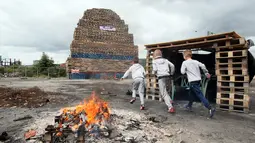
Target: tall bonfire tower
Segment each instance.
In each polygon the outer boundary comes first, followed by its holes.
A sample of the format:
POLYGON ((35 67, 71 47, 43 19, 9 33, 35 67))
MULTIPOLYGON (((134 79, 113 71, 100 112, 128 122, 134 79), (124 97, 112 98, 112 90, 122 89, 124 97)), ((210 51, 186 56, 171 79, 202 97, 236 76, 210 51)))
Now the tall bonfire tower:
POLYGON ((138 56, 138 47, 134 45, 133 34, 128 34, 128 26, 114 11, 107 9, 99 9, 93 8, 85 11, 83 17, 79 20, 78 25, 75 29, 73 37, 74 38, 70 46, 70 50, 71 52, 70 56, 67 60, 67 71, 69 74, 69 78, 74 79, 86 79, 95 78, 108 79, 117 78, 121 77, 131 64, 132 59, 136 56, 138 56))

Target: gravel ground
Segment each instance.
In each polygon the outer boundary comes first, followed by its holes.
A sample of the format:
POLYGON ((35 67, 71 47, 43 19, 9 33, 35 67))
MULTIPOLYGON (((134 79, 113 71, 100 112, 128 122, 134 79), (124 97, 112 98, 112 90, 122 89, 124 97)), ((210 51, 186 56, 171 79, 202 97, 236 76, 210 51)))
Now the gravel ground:
MULTIPOLYGON (((36 134, 42 134, 46 126, 53 123, 54 115, 56 115, 61 108, 76 105, 85 98, 89 97, 93 90, 99 90, 103 88, 108 91, 109 91, 117 96, 112 96, 100 95, 101 98, 109 102, 112 114, 116 115, 116 120, 113 126, 117 132, 122 134, 123 141, 133 138, 138 142, 148 142, 167 143, 171 142, 176 143, 182 142, 189 143, 255 143, 255 116, 254 95, 255 89, 253 86, 254 83, 251 84, 250 93, 252 100, 252 108, 251 113, 247 114, 237 113, 232 113, 221 111, 217 111, 215 117, 212 119, 207 119, 207 110, 198 103, 194 105, 194 112, 187 112, 183 107, 186 101, 177 101, 176 107, 177 112, 173 115, 167 113, 164 103, 150 100, 146 100, 146 111, 139 111, 139 100, 132 105, 128 102, 131 97, 125 94, 132 84, 130 80, 121 81, 85 80, 76 80, 54 79, 48 80, 28 79, 24 80, 18 79, 0 79, 0 89, 6 88, 25 89, 36 86, 42 90, 42 93, 55 93, 54 96, 54 102, 49 102, 40 107, 32 108, 15 106, 13 107, 0 107, 0 133, 5 131, 11 136, 16 139, 21 138, 20 143, 22 141, 24 134, 28 129, 35 129, 38 133, 36 134), (130 130, 123 129, 131 119, 139 121, 141 125, 142 130, 138 130, 134 129, 130 130), (25 116, 32 118, 20 121, 14 121, 14 120, 25 116), (150 119, 154 119, 160 122, 154 122, 150 119)), ((120 142, 120 141, 103 138, 101 139, 94 142, 120 142)))

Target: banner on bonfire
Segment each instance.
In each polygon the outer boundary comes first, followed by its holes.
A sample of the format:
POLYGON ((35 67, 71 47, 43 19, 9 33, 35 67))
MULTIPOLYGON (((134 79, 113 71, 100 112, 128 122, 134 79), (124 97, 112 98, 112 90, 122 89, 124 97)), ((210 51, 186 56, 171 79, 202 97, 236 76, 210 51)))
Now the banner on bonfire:
POLYGON ((116 28, 112 26, 100 26, 100 29, 106 31, 116 31, 116 28))
POLYGON ((80 72, 79 69, 71 69, 71 73, 79 73, 80 72))

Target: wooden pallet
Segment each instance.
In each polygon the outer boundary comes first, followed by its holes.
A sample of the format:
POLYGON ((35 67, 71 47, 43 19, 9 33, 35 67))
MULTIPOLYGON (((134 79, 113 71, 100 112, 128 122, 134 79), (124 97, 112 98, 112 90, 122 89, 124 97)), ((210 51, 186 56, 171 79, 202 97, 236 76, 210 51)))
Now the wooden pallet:
POLYGON ((235 68, 231 68, 233 69, 227 68, 223 68, 221 69, 216 69, 216 74, 217 76, 226 75, 248 75, 248 69, 246 68, 247 69, 235 68))
POLYGON ((220 87, 219 85, 217 88, 218 93, 219 92, 224 93, 228 92, 229 93, 239 93, 248 94, 249 92, 249 87, 236 87, 222 86, 220 87))
POLYGON ((155 83, 156 82, 157 84, 158 80, 158 79, 154 77, 152 77, 148 78, 150 77, 146 78, 146 82, 151 82, 155 83))
POLYGON ((153 88, 147 88, 146 90, 146 94, 152 94, 159 95, 160 93, 158 89, 157 88, 151 89, 153 88))
POLYGON ((244 44, 237 44, 227 45, 221 46, 217 46, 217 44, 216 44, 212 47, 214 47, 216 52, 226 51, 241 50, 248 49, 248 47, 244 44))
POLYGON ((249 108, 249 101, 242 100, 238 99, 224 98, 217 98, 216 101, 217 104, 220 105, 224 105, 228 106, 237 107, 249 108))
POLYGON ((236 63, 241 64, 239 63, 243 64, 247 64, 248 60, 247 61, 247 57, 243 57, 241 58, 228 58, 216 59, 216 64, 232 64, 236 63))
POLYGON ((248 66, 247 62, 239 62, 235 63, 216 63, 215 65, 216 69, 229 68, 231 69, 236 68, 240 68, 244 69, 248 68, 248 66))
POLYGON ((146 94, 146 99, 147 99, 155 100, 162 101, 162 99, 160 95, 148 94, 146 94))
POLYGON ((248 53, 248 50, 236 50, 234 51, 228 51, 216 52, 216 59, 229 58, 235 58, 246 57, 248 53))
POLYGON ((217 76, 217 81, 222 82, 249 82, 249 76, 248 75, 246 76, 235 76, 223 75, 221 76, 217 76))
POLYGON ((222 92, 217 92, 217 99, 233 99, 245 101, 250 101, 250 96, 247 94, 240 93, 236 93, 222 92))
POLYGON ((232 82, 228 81, 222 82, 218 81, 217 84, 217 86, 221 87, 223 86, 226 87, 224 86, 229 87, 249 87, 249 82, 232 82))
POLYGON ((245 113, 249 113, 249 109, 247 108, 241 107, 237 107, 226 105, 217 105, 217 109, 218 109, 231 112, 236 112, 245 113))

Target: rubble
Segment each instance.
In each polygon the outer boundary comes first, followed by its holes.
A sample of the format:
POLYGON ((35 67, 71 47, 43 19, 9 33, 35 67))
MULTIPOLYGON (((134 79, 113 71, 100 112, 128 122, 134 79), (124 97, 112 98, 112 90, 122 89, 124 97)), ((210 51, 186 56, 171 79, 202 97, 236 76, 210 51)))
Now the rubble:
POLYGON ((51 95, 56 95, 59 93, 45 92, 43 91, 39 88, 35 86, 35 87, 27 89, 20 89, 4 87, 0 87, 0 107, 21 107, 36 108, 41 107, 45 105, 50 102, 54 103, 61 102, 62 100, 59 96, 58 98, 54 96, 51 95))
POLYGON ((5 141, 9 139, 10 138, 8 134, 6 133, 8 132, 3 132, 0 136, 0 141, 5 141))
POLYGON ((14 122, 24 120, 32 119, 33 117, 29 115, 26 115, 26 116, 18 118, 13 120, 14 122))
POLYGON ((34 130, 31 130, 27 131, 24 135, 25 140, 31 139, 30 138, 35 136, 36 135, 36 131, 34 130))

